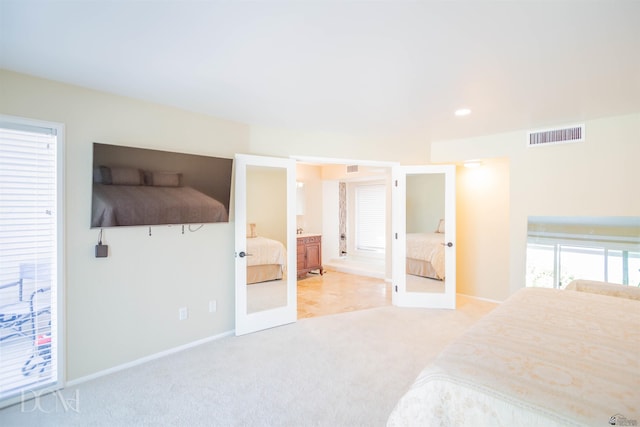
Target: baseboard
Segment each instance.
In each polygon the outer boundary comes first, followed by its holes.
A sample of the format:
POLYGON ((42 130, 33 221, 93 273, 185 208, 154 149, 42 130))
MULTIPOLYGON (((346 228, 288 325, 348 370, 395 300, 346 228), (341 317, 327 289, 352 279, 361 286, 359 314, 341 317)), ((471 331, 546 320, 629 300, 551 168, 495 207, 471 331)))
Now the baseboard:
POLYGON ((458 293, 456 294, 458 295, 481 301, 489 302, 497 304, 501 304, 503 301, 496 300, 480 297, 475 296, 466 294, 458 293))
POLYGON ((65 383, 64 387, 70 387, 111 374, 133 367, 138 366, 151 361, 173 354, 216 340, 221 339, 234 334, 236 332, 232 330, 216 335, 195 341, 186 344, 144 357, 104 370, 66 382, 65 383))
POLYGON ((329 263, 325 263, 324 266, 326 269, 331 270, 338 272, 380 279, 385 279, 385 273, 383 272, 372 271, 361 266, 342 265, 329 263))

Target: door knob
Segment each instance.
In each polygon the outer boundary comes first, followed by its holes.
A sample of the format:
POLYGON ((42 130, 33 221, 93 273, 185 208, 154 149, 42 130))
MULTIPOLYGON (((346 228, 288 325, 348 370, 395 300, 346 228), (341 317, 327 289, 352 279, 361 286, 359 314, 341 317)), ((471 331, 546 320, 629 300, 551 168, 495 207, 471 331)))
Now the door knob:
POLYGON ((452 247, 453 245, 453 243, 452 242, 448 242, 447 245, 448 247, 452 247))

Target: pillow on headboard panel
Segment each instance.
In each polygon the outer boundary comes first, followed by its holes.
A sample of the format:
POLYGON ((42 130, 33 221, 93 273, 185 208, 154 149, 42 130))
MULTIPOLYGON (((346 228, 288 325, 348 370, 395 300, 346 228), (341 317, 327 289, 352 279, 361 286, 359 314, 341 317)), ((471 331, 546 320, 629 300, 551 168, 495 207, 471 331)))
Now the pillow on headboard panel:
POLYGON ((174 172, 152 171, 145 171, 144 176, 145 184, 151 186, 175 187, 179 187, 181 184, 181 180, 182 174, 174 172))
POLYGON ((437 233, 445 233, 445 221, 444 219, 440 219, 439 222, 436 232, 437 233))
POLYGON ((257 237, 256 224, 254 223, 249 223, 247 226, 247 238, 253 238, 257 237))
POLYGON ((136 168, 124 167, 112 167, 100 166, 95 168, 94 169, 93 178, 94 182, 109 185, 143 185, 143 180, 142 171, 136 168))

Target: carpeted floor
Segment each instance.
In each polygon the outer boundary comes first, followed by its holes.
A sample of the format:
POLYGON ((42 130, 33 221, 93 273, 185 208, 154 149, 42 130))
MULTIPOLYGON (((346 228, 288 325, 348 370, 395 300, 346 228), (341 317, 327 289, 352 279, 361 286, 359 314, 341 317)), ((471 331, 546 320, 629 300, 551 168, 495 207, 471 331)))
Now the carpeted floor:
POLYGON ((58 394, 41 397, 36 407, 28 402, 0 410, 0 426, 76 425, 81 426, 145 426, 149 425, 212 426, 383 426, 398 399, 404 394, 422 368, 449 343, 496 305, 459 296, 457 310, 404 309, 390 306, 301 320, 296 323, 240 337, 227 337, 126 370, 66 389, 58 394), (73 404, 66 408, 58 400, 66 395, 73 404))

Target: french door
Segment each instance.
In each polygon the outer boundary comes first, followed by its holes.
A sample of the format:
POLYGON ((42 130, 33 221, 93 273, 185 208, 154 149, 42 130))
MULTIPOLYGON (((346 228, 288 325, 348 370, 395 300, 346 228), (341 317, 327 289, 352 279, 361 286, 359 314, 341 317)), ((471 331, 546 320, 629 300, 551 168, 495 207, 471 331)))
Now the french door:
POLYGON ((296 203, 295 160, 238 154, 235 157, 235 252, 236 336, 294 322, 297 318, 296 265, 296 232, 295 227, 296 203))
POLYGON ((59 388, 62 382, 61 322, 62 302, 62 211, 62 161, 63 125, 4 116, 0 116, 0 407, 37 396, 41 393, 59 388))
POLYGON ((393 170, 392 205, 393 227, 393 279, 392 300, 394 305, 409 307, 447 308, 456 309, 456 262, 455 165, 438 165, 436 166, 396 166, 393 170))

